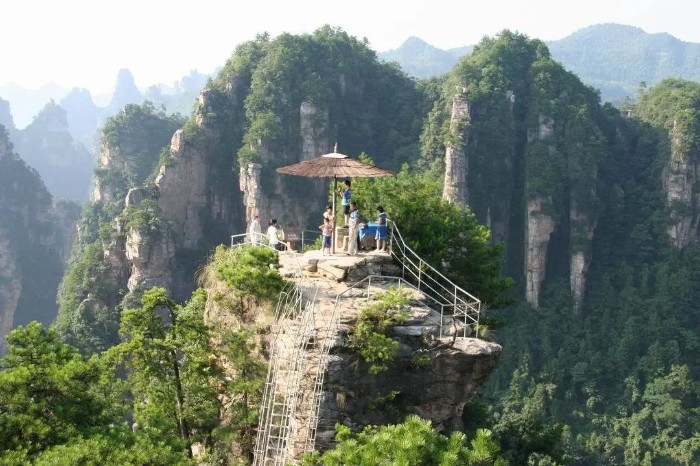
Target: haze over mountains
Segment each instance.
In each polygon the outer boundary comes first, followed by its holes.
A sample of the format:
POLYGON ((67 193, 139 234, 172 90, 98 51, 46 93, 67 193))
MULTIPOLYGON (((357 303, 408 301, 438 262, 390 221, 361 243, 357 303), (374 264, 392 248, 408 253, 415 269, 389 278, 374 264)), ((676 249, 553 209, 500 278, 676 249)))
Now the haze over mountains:
MULTIPOLYGON (((51 83, 34 90, 25 89, 13 84, 0 87, 0 123, 5 126, 20 155, 40 173, 51 193, 57 197, 82 201, 86 199, 96 151, 96 132, 107 118, 115 114, 126 105, 147 100, 167 113, 189 115, 197 94, 208 79, 207 75, 194 71, 169 85, 159 84, 139 88, 130 70, 122 69, 118 73, 112 96, 93 96, 87 89, 75 88, 69 90, 51 83)), ((602 100, 619 104, 626 98, 634 98, 641 82, 651 86, 668 77, 678 77, 696 81, 700 80, 700 44, 684 42, 664 33, 648 34, 639 28, 617 24, 600 24, 583 28, 560 40, 546 42, 553 57, 579 76, 584 83, 600 90, 602 100)), ((471 45, 445 50, 437 48, 416 37, 410 37, 397 49, 376 53, 381 60, 397 62, 406 73, 419 79, 442 75, 452 69, 462 57, 471 53, 473 49, 471 45)))
MULTIPOLYGON (((668 77, 678 77, 695 81, 700 80, 700 44, 685 42, 665 33, 649 34, 637 27, 615 24, 600 24, 583 28, 560 40, 546 42, 553 57, 579 76, 583 82, 601 90, 601 100, 619 102, 625 98, 634 96, 639 85, 642 81, 650 86, 668 77)), ((397 49, 379 53, 379 57, 385 60, 398 62, 407 73, 418 78, 437 76, 448 72, 459 60, 461 56, 471 53, 472 46, 443 50, 435 47, 416 37, 410 37, 397 49)))

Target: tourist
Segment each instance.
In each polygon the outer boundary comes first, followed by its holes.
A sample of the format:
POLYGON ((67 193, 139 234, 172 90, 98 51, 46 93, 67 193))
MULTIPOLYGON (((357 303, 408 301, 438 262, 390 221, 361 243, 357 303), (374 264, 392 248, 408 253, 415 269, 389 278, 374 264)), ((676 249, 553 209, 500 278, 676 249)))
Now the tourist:
POLYGON ((349 220, 348 227, 349 225, 348 242, 349 243, 348 250, 348 254, 353 256, 357 255, 358 247, 359 226, 360 220, 360 213, 357 207, 355 202, 351 202, 350 205, 349 220))
POLYGON ((344 181, 345 189, 341 189, 341 204, 343 209, 344 221, 345 226, 349 225, 348 224, 348 219, 350 212, 350 207, 352 195, 351 185, 351 181, 348 179, 344 181))
POLYGON ((259 220, 259 215, 255 214, 253 219, 250 224, 248 230, 248 237, 251 244, 255 245, 259 245, 261 241, 261 228, 259 220))
POLYGON ((322 233, 322 255, 326 256, 326 251, 330 256, 331 252, 331 240, 333 228, 331 222, 328 218, 324 216, 324 223, 321 225, 319 227, 322 233))
POLYGON ((376 250, 377 252, 385 250, 385 246, 387 234, 387 217, 381 204, 377 209, 378 213, 377 226, 375 237, 377 246, 376 250))
POLYGON ((325 212, 323 213, 323 217, 324 219, 328 219, 332 226, 334 225, 335 221, 335 216, 333 212, 333 208, 331 204, 327 204, 325 212))
POLYGON ((267 231, 268 241, 269 246, 277 250, 279 244, 277 226, 277 222, 275 218, 269 222, 267 231))

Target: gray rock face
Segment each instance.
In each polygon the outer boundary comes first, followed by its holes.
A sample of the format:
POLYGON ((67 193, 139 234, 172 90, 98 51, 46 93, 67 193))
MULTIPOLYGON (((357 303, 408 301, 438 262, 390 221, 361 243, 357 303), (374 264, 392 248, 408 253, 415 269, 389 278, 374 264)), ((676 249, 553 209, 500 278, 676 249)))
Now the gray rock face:
POLYGON ((692 242, 697 241, 699 236, 700 214, 700 188, 700 165, 693 155, 684 153, 682 148, 687 145, 685 140, 687 136, 679 129, 675 119, 670 133, 671 139, 671 157, 665 168, 663 183, 666 193, 667 204, 671 211, 672 224, 668 228, 668 234, 672 244, 680 250, 692 242))
POLYGON ((588 216, 578 211, 573 201, 570 215, 572 243, 570 258, 570 287, 573 303, 574 310, 577 311, 581 309, 584 297, 587 273, 592 257, 590 245, 592 241, 596 222, 590 220, 588 216))
POLYGON ((298 129, 301 143, 299 147, 285 149, 283 153, 273 151, 266 146, 265 141, 257 141, 257 147, 261 160, 241 168, 239 174, 239 185, 243 194, 246 213, 246 225, 250 224, 253 215, 259 214, 262 227, 275 217, 285 228, 291 227, 300 229, 314 223, 309 221, 309 213, 315 211, 321 212, 326 196, 325 191, 327 184, 326 180, 279 175, 273 172, 264 172, 263 167, 269 164, 286 165, 313 158, 329 152, 332 145, 327 136, 329 121, 328 111, 319 109, 309 102, 301 102, 299 110, 300 124, 298 129), (299 187, 291 188, 285 182, 294 183, 302 182, 306 185, 302 188, 306 195, 301 203, 292 202, 289 198, 290 190, 299 191, 299 187))
POLYGON ((464 94, 460 94, 455 98, 453 102, 450 126, 451 139, 446 143, 445 170, 445 176, 443 194, 443 198, 449 202, 458 204, 464 207, 468 202, 467 180, 468 168, 468 159, 464 149, 464 144, 468 136, 468 128, 470 121, 470 105, 468 100, 464 94))
POLYGON ((244 196, 243 200, 246 211, 246 225, 250 225, 255 215, 260 215, 269 211, 266 200, 268 199, 263 195, 261 183, 261 165, 256 163, 249 163, 247 167, 241 167, 239 175, 239 187, 244 196))
POLYGON ((336 423, 342 423, 357 431, 370 424, 378 425, 401 422, 407 414, 413 413, 430 420, 437 429, 448 431, 462 428, 463 406, 477 395, 485 378, 494 368, 501 352, 500 345, 472 338, 452 338, 451 334, 461 330, 460 324, 428 307, 429 300, 424 293, 404 284, 411 304, 401 309, 407 319, 391 329, 390 337, 399 343, 398 357, 387 363, 388 371, 373 374, 351 340, 363 308, 372 303, 366 297, 397 285, 396 279, 378 275, 387 272, 392 258, 386 254, 371 254, 359 256, 321 256, 315 251, 297 259, 288 255, 280 255, 282 270, 292 269, 295 264, 314 260, 319 273, 309 271, 294 279, 303 291, 304 299, 315 299, 314 306, 275 323, 268 343, 275 358, 270 364, 285 371, 294 360, 300 376, 292 376, 285 372, 278 372, 276 397, 292 392, 296 400, 289 420, 291 427, 286 459, 297 458, 304 449, 309 447, 307 435, 315 435, 315 448, 322 451, 333 447, 336 423), (325 376, 318 398, 314 397, 320 361, 324 360, 322 348, 329 348, 325 376), (319 405, 317 430, 313 430, 314 406, 317 401, 319 405), (347 283, 362 282, 349 290, 347 283), (313 313, 310 324, 306 319, 307 313, 313 313), (299 330, 310 325, 310 333, 299 330))
POLYGON ((207 186, 208 174, 207 154, 187 142, 183 130, 179 129, 173 136, 171 144, 171 150, 172 164, 162 166, 155 183, 160 193, 158 201, 161 210, 172 226, 172 230, 177 242, 183 247, 189 249, 195 249, 204 236, 204 219, 208 211, 221 211, 222 207, 218 205, 210 205, 207 186))
POLYGON ((411 351, 416 345, 406 344, 403 354, 388 372, 370 376, 358 361, 341 356, 332 358, 328 369, 327 382, 328 390, 324 394, 317 447, 324 450, 333 446, 324 440, 330 435, 333 424, 340 421, 358 431, 366 425, 396 422, 407 414, 416 414, 431 421, 438 430, 450 430, 463 428, 461 416, 465 404, 476 396, 485 378, 494 368, 501 350, 499 345, 473 339, 459 341, 455 346, 424 354, 430 359, 425 367, 417 368, 411 365, 411 351))
POLYGON ((326 134, 327 129, 329 125, 329 115, 327 110, 321 111, 312 104, 308 102, 302 102, 300 108, 300 133, 302 141, 301 156, 301 160, 308 160, 325 153, 328 145, 326 134))
POLYGON ((543 208, 551 203, 551 199, 534 198, 527 202, 526 248, 525 267, 526 291, 526 300, 534 307, 538 307, 541 288, 545 275, 547 253, 550 237, 555 228, 555 223, 551 215, 547 214, 543 208))
POLYGON ((172 282, 172 274, 171 270, 175 252, 174 242, 167 231, 154 235, 143 228, 133 228, 128 231, 125 244, 125 256, 132 266, 127 285, 130 292, 140 289, 146 289, 156 286, 170 289, 172 282))

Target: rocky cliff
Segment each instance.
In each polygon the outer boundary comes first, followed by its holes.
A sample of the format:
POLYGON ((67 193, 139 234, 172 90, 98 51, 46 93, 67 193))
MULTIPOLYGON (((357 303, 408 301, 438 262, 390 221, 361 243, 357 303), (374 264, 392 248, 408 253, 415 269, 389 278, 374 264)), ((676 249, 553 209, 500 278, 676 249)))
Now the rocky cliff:
POLYGON ((260 430, 264 435, 287 435, 275 430, 279 422, 289 426, 288 441, 280 445, 277 438, 270 438, 267 448, 279 459, 283 449, 287 462, 312 448, 322 451, 334 447, 335 423, 342 423, 357 431, 368 425, 380 425, 399 422, 408 414, 413 413, 430 420, 437 429, 444 432, 463 429, 463 407, 478 394, 485 379, 494 368, 502 351, 498 344, 472 338, 452 338, 455 327, 446 316, 441 338, 440 314, 429 308, 424 295, 415 289, 408 290, 409 304, 396 311, 406 315, 406 319, 392 327, 389 335, 398 345, 397 357, 389 362, 386 371, 373 373, 353 342, 363 308, 376 302, 375 295, 393 288, 395 282, 382 280, 381 274, 395 275, 397 271, 388 254, 373 255, 322 257, 319 251, 311 251, 303 255, 280 254, 280 273, 297 286, 303 301, 309 303, 303 310, 285 314, 285 294, 280 296, 279 318, 273 319, 269 310, 258 308, 253 300, 247 300, 242 312, 231 313, 224 303, 240 301, 234 291, 208 276, 206 283, 208 295, 206 319, 223 334, 225 328, 238 329, 242 324, 254 326, 270 366, 277 369, 273 378, 267 377, 277 405, 286 400, 289 410, 286 422, 262 406, 260 430), (372 274, 371 286, 351 287, 372 274), (313 313, 313 319, 305 319, 304 312, 313 313))
POLYGON ((445 168, 444 197, 469 206, 481 221, 491 228, 495 241, 506 241, 507 273, 522 280, 525 300, 537 308, 550 263, 565 262, 574 310, 581 307, 585 293, 586 274, 591 260, 591 245, 596 223, 595 209, 597 184, 597 167, 602 158, 604 142, 598 97, 551 59, 544 43, 507 32, 496 38, 485 40, 453 70, 445 85, 441 116, 431 115, 432 121, 423 134, 424 156, 428 160, 440 157, 440 149, 444 150, 445 168), (441 145, 433 142, 441 130, 444 138, 441 145), (552 246, 552 238, 556 238, 556 250, 552 246), (489 73, 482 71, 491 66, 489 73))
POLYGON ((92 199, 80 227, 81 243, 76 247, 78 259, 100 248, 103 257, 75 263, 75 272, 67 276, 59 327, 65 338, 78 345, 89 338, 71 316, 89 294, 108 308, 129 305, 146 286, 167 286, 176 299, 185 298, 194 287, 195 272, 215 245, 228 242, 229 234, 244 232, 252 215, 259 214, 263 224, 274 217, 287 229, 315 228, 327 198, 328 181, 278 175, 274 169, 329 152, 337 139, 340 150, 357 157, 363 150, 373 156, 378 164, 397 168, 406 156, 406 149, 417 141, 422 109, 426 104, 412 82, 396 68, 380 63, 368 46, 340 31, 326 26, 312 35, 296 36, 285 34, 271 41, 266 35, 239 46, 220 74, 202 89, 192 116, 184 123, 156 111, 152 105, 128 106, 105 124, 94 182, 92 199), (101 270, 105 273, 97 294, 77 278, 82 269, 101 270))
POLYGON ((700 119, 697 115, 700 110, 700 85, 680 80, 668 79, 640 96, 639 102, 632 110, 632 115, 639 118, 657 131, 660 138, 658 159, 663 162, 662 183, 671 218, 667 231, 671 242, 679 250, 700 239, 700 191, 698 184, 700 173, 700 146, 697 141, 697 136, 700 131, 700 119))
POLYGON ((4 351, 4 337, 13 327, 37 320, 49 324, 56 316, 55 296, 73 238, 78 214, 77 206, 67 203, 54 203, 36 171, 27 166, 15 153, 4 128, 0 125, 0 339, 0 352, 4 351))
POLYGON ((468 126, 470 121, 469 106, 469 101, 465 95, 460 94, 453 99, 450 121, 450 137, 446 144, 445 163, 445 177, 443 194, 443 198, 464 207, 468 204, 468 190, 466 184, 468 169, 468 158, 465 154, 464 147, 464 141, 468 136, 468 126))

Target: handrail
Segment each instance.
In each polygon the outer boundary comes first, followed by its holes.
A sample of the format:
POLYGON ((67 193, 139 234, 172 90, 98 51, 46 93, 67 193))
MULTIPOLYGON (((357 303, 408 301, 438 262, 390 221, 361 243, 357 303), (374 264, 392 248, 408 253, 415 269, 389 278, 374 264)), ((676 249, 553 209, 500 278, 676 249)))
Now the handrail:
MULTIPOLYGON (((313 238, 313 241, 314 241, 318 240, 317 239, 322 236, 321 232, 317 230, 302 230, 301 235, 301 249, 303 252, 303 249, 307 242, 307 240, 306 236, 309 236, 310 233, 313 238)), ((309 241, 310 244, 312 241, 309 241)))
POLYGON ((425 261, 409 246, 405 242, 395 222, 388 220, 388 246, 390 255, 398 262, 402 269, 402 278, 410 278, 419 290, 430 295, 432 299, 444 306, 451 307, 453 316, 464 324, 462 337, 467 337, 467 328, 472 328, 474 335, 478 337, 481 306, 480 300, 454 283, 442 273, 425 261))
MULTIPOLYGON (((399 290, 404 287, 418 291, 428 299, 433 299, 430 295, 420 290, 408 281, 401 277, 381 275, 369 275, 348 287, 336 296, 334 305, 330 320, 325 331, 325 336, 321 350, 320 357, 313 383, 314 387, 312 396, 311 407, 312 411, 309 416, 309 428, 305 442, 305 451, 314 451, 318 426, 320 409, 322 398, 321 394, 323 387, 328 364, 328 357, 337 332, 340 313, 340 300, 347 294, 356 289, 366 287, 367 293, 363 297, 368 300, 373 296, 372 289, 372 280, 391 281, 398 283, 399 290)), ((443 338, 443 327, 447 326, 445 322, 445 306, 440 306, 440 315, 439 320, 428 316, 427 321, 436 325, 439 329, 439 338, 443 338)), ((448 316, 448 320, 452 320, 451 325, 456 328, 454 316, 448 316)), ((455 329, 455 334, 460 330, 455 329)), ((378 290, 373 293, 378 294, 378 290)))

